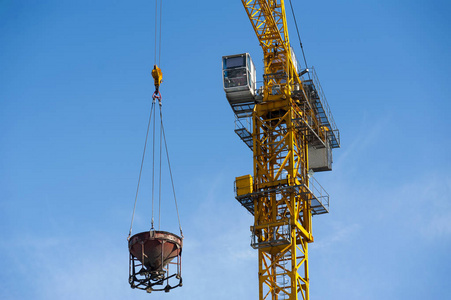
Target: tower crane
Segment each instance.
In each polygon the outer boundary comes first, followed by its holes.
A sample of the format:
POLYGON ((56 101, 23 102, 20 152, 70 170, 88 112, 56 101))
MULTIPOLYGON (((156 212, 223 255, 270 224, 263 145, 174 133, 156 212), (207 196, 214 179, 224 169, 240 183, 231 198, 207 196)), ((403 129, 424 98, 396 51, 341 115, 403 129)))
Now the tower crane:
POLYGON ((309 268, 308 245, 314 241, 312 230, 312 215, 329 213, 329 195, 313 177, 313 173, 332 170, 332 149, 340 147, 340 135, 313 67, 300 69, 289 39, 284 0, 241 0, 263 51, 264 74, 262 87, 257 88, 256 71, 251 57, 248 53, 223 56, 223 81, 227 99, 235 115, 236 133, 253 152, 253 175, 240 176, 235 179, 236 200, 254 216, 254 223, 251 227, 251 246, 258 251, 258 265, 259 299, 305 299, 309 299, 309 268))

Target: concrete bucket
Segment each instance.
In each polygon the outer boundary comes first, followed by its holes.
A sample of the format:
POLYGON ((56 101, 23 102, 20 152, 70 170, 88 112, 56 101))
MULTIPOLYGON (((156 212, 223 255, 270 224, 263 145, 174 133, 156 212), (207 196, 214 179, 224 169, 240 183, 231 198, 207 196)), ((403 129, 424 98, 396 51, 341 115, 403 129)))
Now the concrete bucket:
POLYGON ((130 263, 130 274, 129 281, 132 288, 146 289, 148 292, 162 290, 169 292, 170 289, 181 286, 182 282, 181 277, 181 263, 182 239, 176 235, 165 231, 147 231, 133 235, 129 241, 130 263), (177 270, 173 275, 169 273, 169 265, 175 265, 177 270), (174 285, 170 285, 169 279, 179 281, 174 285), (167 285, 163 288, 157 288, 158 285, 162 285, 167 280, 167 285))

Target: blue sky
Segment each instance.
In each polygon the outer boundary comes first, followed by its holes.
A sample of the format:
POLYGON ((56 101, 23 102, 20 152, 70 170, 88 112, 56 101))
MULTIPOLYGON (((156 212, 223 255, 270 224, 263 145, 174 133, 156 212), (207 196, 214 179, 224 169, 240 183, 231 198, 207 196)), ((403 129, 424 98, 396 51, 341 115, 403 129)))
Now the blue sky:
MULTIPOLYGON (((233 198, 233 178, 252 172, 252 154, 234 133, 234 117, 223 92, 221 78, 221 56, 249 52, 256 63, 258 77, 262 72, 262 52, 240 1, 176 1, 163 3, 162 67, 165 126, 184 234, 183 270, 184 286, 167 294, 151 294, 129 289, 127 238, 153 87, 150 71, 154 62, 154 1, 11 1, 3 0, 0 4, 0 292, 0 299, 212 299, 257 299, 257 253, 249 246, 252 217, 233 198)), ((449 299, 451 295, 448 278, 451 272, 451 234, 450 117, 450 6, 448 1, 295 1, 294 5, 308 62, 316 68, 341 134, 342 148, 334 152, 334 171, 316 176, 331 196, 330 214, 313 218, 315 242, 310 247, 311 299, 449 299)), ((148 230, 150 213, 148 185, 143 185, 133 232, 148 230)), ((170 190, 164 183, 164 230, 178 232, 170 190)), ((297 41, 293 26, 289 30, 292 41, 297 41)), ((149 173, 145 171, 143 181, 149 183, 149 173)), ((300 59, 299 46, 294 47, 300 59)))

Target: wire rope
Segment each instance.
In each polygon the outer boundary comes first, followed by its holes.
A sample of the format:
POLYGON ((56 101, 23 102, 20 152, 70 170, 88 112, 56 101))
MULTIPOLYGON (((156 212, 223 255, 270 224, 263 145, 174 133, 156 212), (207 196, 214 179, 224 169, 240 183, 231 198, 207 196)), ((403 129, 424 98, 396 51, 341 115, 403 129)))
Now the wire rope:
POLYGON ((159 49, 158 64, 161 68, 161 57, 162 37, 162 0, 160 0, 160 18, 159 35, 159 49))
POLYGON ((155 34, 154 38, 155 40, 154 59, 154 63, 156 66, 158 61, 158 66, 161 66, 161 59, 162 37, 162 0, 158 1, 158 0, 155 0, 155 34), (158 3, 159 1, 159 6, 158 8, 158 3))
MULTIPOLYGON (((293 1, 289 0, 292 14, 293 16, 294 21, 300 45, 304 60, 306 70, 308 68, 308 64, 307 63, 305 54, 303 46, 301 39, 299 30, 296 17, 294 11, 293 7, 292 2, 293 1)), ((310 73, 307 73, 310 80, 310 73)))
POLYGON ((157 62, 157 48, 158 42, 157 44, 157 39, 158 25, 157 27, 158 21, 158 0, 156 0, 155 3, 155 38, 155 45, 154 60, 154 64, 158 63, 157 62))
MULTIPOLYGON (((183 234, 181 224, 173 177, 163 123, 163 118, 161 98, 161 94, 154 94, 147 128, 143 153, 138 180, 137 190, 135 196, 135 201, 133 210, 131 224, 128 239, 130 239, 136 208, 145 156, 150 128, 153 116, 152 141, 152 196, 151 194, 152 202, 151 230, 154 230, 155 194, 155 156, 156 122, 156 108, 155 110, 156 99, 159 100, 160 127, 159 148, 159 175, 158 224, 158 231, 161 227, 161 216, 162 180, 162 165, 163 141, 164 143, 165 151, 167 159, 172 188, 173 192, 177 217, 181 236, 183 239, 183 234)), ((154 61, 160 65, 161 61, 162 19, 162 0, 160 0, 159 25, 158 29, 158 0, 155 0, 155 48, 154 61)))
MULTIPOLYGON (((152 212, 151 225, 151 229, 154 229, 154 196, 155 170, 155 137, 156 117, 156 111, 154 108, 154 112, 153 135, 153 142, 152 147, 153 145, 152 158, 152 193, 151 197, 152 201, 152 212)), ((157 102, 155 101, 157 100, 153 99, 153 103, 157 102)))
POLYGON ((170 176, 174 199, 176 210, 181 237, 183 238, 183 235, 178 206, 175 189, 173 177, 172 172, 167 144, 164 128, 163 121, 162 108, 160 105, 160 108, 161 128, 163 135, 163 137, 168 165, 170 176))
POLYGON ((162 119, 161 106, 161 102, 159 106, 160 108, 160 140, 159 145, 160 149, 159 150, 160 159, 159 164, 159 223, 158 227, 160 231, 161 225, 161 204, 162 184, 162 119))
POLYGON ((130 238, 132 232, 132 228, 135 214, 139 189, 142 173, 143 166, 144 162, 147 145, 148 136, 152 117, 152 113, 154 112, 155 102, 156 101, 153 101, 151 107, 148 123, 145 140, 143 153, 141 163, 138 179, 137 190, 136 190, 134 206, 132 215, 131 224, 129 232, 128 239, 130 238))

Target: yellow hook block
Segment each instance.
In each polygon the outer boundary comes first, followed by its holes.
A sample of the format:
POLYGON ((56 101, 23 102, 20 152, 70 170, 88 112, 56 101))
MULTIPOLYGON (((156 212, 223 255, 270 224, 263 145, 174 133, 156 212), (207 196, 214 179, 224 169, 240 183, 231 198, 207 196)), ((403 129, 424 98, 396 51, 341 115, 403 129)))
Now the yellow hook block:
POLYGON ((162 72, 160 68, 155 64, 153 69, 152 72, 152 77, 154 78, 154 82, 157 93, 159 91, 159 87, 162 81, 162 72))

